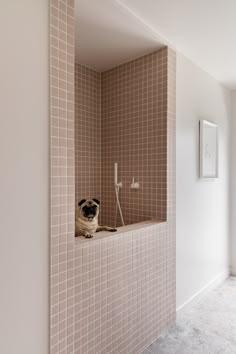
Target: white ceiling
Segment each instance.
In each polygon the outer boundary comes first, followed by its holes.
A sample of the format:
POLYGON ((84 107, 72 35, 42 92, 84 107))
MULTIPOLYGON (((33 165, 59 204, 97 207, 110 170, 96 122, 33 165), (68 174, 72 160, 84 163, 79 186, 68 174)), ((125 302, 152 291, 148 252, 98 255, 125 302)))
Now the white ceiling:
POLYGON ((76 61, 98 71, 103 71, 135 58, 159 48, 161 45, 157 35, 151 31, 134 16, 125 9, 115 0, 76 0, 76 61))
POLYGON ((154 50, 165 44, 169 44, 194 62, 226 86, 232 89, 236 89, 236 0, 104 0, 76 0, 76 60, 98 71, 102 71, 154 50))

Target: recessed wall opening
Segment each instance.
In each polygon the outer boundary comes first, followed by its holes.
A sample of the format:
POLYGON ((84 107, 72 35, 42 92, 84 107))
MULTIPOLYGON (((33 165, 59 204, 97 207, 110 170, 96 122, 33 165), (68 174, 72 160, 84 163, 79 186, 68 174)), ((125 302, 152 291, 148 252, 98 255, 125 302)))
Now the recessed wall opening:
POLYGON ((100 28, 99 23, 99 13, 95 19, 89 10, 89 4, 83 1, 76 3, 76 45, 75 68, 75 207, 81 199, 95 198, 100 200, 100 223, 114 227, 137 223, 149 220, 162 221, 166 220, 167 200, 167 79, 168 49, 162 44, 150 40, 136 39, 132 48, 131 44, 134 40, 131 35, 125 37, 126 44, 130 44, 125 51, 123 34, 116 30, 118 23, 110 22, 110 28, 100 28), (114 49, 117 54, 118 58, 114 57, 114 49))

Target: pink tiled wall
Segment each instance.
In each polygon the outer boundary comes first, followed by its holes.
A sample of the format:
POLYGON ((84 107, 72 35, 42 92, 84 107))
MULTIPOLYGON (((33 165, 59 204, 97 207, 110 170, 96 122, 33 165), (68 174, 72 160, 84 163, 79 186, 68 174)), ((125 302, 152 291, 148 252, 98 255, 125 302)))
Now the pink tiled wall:
MULTIPOLYGON (((124 64, 102 73, 102 103, 101 107, 102 111, 102 160, 101 178, 102 194, 102 220, 104 224, 114 225, 116 205, 114 186, 114 162, 118 162, 119 179, 123 184, 120 194, 120 198, 125 224, 130 224, 152 219, 166 220, 166 186, 167 132, 166 128, 167 82, 167 49, 164 48, 124 64), (135 190, 130 188, 133 178, 140 183, 140 189, 135 190)), ((120 225, 120 219, 118 214, 118 225, 120 225)))
POLYGON ((75 197, 76 205, 82 198, 101 198, 101 74, 77 63, 75 65, 75 197))
POLYGON ((76 278, 75 297, 76 308, 75 317, 75 353, 114 354, 140 354, 144 348, 155 340, 167 326, 169 318, 169 310, 167 306, 166 288, 167 284, 166 275, 166 223, 161 223, 156 225, 144 226, 143 228, 103 238, 98 238, 92 242, 84 240, 77 240, 76 249, 76 263, 75 274, 76 278))
POLYGON ((74 208, 75 190, 74 153, 74 0, 50 0, 49 4, 50 18, 50 184, 51 188, 50 193, 50 206, 51 210, 50 219, 50 354, 65 353, 73 353, 74 337, 74 245, 74 208))
POLYGON ((50 0, 50 140, 51 194, 50 203, 51 207, 50 222, 50 354, 109 354, 113 353, 138 354, 162 333, 165 328, 175 320, 175 53, 166 47, 163 51, 163 65, 165 65, 166 85, 162 85, 166 98, 163 102, 163 118, 167 127, 166 165, 167 183, 167 220, 160 224, 141 225, 137 230, 130 226, 111 236, 101 235, 89 240, 74 237, 75 166, 74 155, 75 151, 74 136, 75 132, 74 123, 74 9, 73 0, 50 0))
POLYGON ((176 54, 174 50, 167 48, 167 202, 166 247, 166 295, 167 317, 167 324, 171 324, 175 320, 176 312, 176 54))
MULTIPOLYGON (((130 224, 152 219, 166 220, 166 192, 167 126, 166 118, 167 94, 167 50, 164 48, 155 52, 124 64, 100 74, 79 64, 75 65, 75 156, 76 186, 76 204, 80 198, 96 197, 101 200, 102 218, 101 223, 114 226, 116 218, 116 203, 114 185, 114 163, 118 162, 119 179, 123 184, 120 194, 120 198, 125 224, 130 224), (130 188, 133 177, 140 183, 140 189, 136 190, 130 188)), ((119 213, 117 213, 117 227, 121 224, 119 213)))

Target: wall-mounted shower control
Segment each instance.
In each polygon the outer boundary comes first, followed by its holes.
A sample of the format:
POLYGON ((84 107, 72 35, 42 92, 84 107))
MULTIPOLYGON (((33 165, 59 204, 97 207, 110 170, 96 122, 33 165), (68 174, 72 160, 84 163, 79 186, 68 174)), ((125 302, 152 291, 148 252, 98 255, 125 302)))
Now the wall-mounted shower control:
POLYGON ((140 187, 140 186, 139 182, 135 182, 134 180, 134 176, 131 184, 131 189, 139 189, 140 187))

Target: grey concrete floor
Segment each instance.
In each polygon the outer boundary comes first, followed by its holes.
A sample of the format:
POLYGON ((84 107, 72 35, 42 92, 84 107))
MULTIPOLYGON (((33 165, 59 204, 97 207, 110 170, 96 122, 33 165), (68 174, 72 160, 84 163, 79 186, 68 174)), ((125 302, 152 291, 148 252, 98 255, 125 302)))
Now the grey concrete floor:
POLYGON ((230 277, 221 285, 207 294, 207 296, 194 306, 177 320, 176 326, 171 328, 143 352, 143 354, 236 354, 236 278, 230 277))

